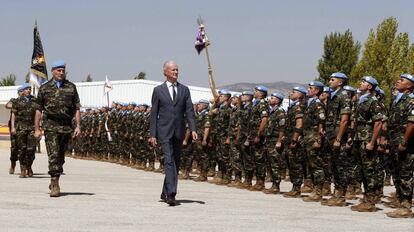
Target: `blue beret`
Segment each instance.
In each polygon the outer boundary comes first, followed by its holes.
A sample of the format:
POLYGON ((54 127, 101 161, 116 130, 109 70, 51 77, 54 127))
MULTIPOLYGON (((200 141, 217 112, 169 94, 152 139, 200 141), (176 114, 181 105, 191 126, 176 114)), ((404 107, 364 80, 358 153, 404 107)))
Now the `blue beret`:
POLYGON ((376 86, 375 90, 378 94, 383 95, 385 95, 385 92, 378 86, 376 86))
POLYGON ((323 88, 323 92, 330 92, 328 93, 333 92, 333 91, 330 87, 326 86, 323 88))
POLYGON ((410 74, 404 74, 400 75, 400 77, 408 80, 412 82, 414 82, 414 76, 410 74))
POLYGON ((130 105, 136 106, 137 104, 134 102, 129 102, 129 106, 130 105))
POLYGON ((298 91, 306 95, 307 94, 307 90, 303 87, 301 86, 297 86, 292 89, 293 90, 298 91))
POLYGON ((255 87, 255 91, 256 90, 263 92, 267 94, 268 90, 268 88, 262 85, 259 85, 255 87))
POLYGON ((371 76, 365 76, 360 79, 369 83, 374 86, 377 86, 378 84, 377 80, 373 77, 371 76))
POLYGON ((54 62, 53 62, 51 67, 53 68, 51 69, 61 68, 65 68, 66 66, 66 64, 64 60, 58 60, 54 62))
POLYGON ((219 94, 222 95, 230 95, 231 97, 231 92, 229 90, 225 89, 224 89, 222 90, 221 90, 219 94))
POLYGON ((147 108, 149 107, 149 105, 145 103, 144 103, 140 106, 143 106, 147 108))
POLYGON ((209 105, 209 101, 205 99, 200 99, 198 103, 201 104, 205 104, 209 105))
POLYGON ((242 95, 240 93, 236 93, 232 95, 232 97, 236 97, 238 98, 242 95))
POLYGON ((312 86, 313 86, 321 88, 325 87, 324 86, 324 84, 318 81, 313 81, 311 82, 307 85, 312 86))
POLYGON ((31 85, 29 83, 25 83, 23 84, 20 86, 19 86, 17 91, 19 92, 24 90, 28 88, 31 88, 31 85))
POLYGON ((283 94, 279 93, 272 93, 271 96, 279 98, 281 100, 283 100, 285 96, 283 94))
POLYGON ((349 78, 343 73, 337 72, 332 74, 331 73, 331 77, 343 79, 345 79, 345 80, 349 78))
POLYGON ((347 85, 343 87, 345 89, 343 90, 354 92, 356 92, 356 89, 354 87, 347 85))
POLYGON ((243 90, 242 95, 254 96, 254 93, 251 91, 244 91, 243 90))

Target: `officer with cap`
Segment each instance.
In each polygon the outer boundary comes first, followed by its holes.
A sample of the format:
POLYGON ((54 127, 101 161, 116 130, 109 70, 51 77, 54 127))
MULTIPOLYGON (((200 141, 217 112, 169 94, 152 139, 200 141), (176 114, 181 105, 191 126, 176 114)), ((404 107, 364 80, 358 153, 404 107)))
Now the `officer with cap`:
POLYGON ((376 208, 375 205, 378 199, 379 189, 383 180, 378 180, 380 168, 380 160, 376 151, 377 141, 382 124, 383 114, 382 110, 375 95, 375 88, 378 84, 377 80, 371 76, 363 76, 361 80, 359 88, 364 94, 360 97, 355 110, 355 114, 353 117, 353 125, 355 132, 353 140, 353 145, 359 150, 358 157, 363 175, 362 175, 364 186, 364 199, 360 204, 352 206, 350 210, 362 212, 375 212, 376 208))
MULTIPOLYGON (((11 145, 10 150, 10 158, 11 164, 9 170, 9 174, 11 175, 15 173, 16 162, 18 161, 18 153, 16 141, 16 134, 14 134, 10 133, 10 141, 11 145)), ((5 107, 10 110, 10 115, 8 123, 9 130, 11 133, 11 114, 12 114, 11 110, 13 106, 13 105, 17 103, 19 97, 22 95, 23 91, 18 89, 17 94, 18 94, 18 98, 12 98, 6 103, 5 107)))
POLYGON ((387 213, 387 217, 400 218, 413 218, 413 213, 411 209, 412 204, 414 180, 413 176, 414 168, 414 114, 414 77, 410 74, 402 74, 397 81, 395 86, 398 93, 392 103, 390 110, 389 127, 390 147, 391 157, 393 157, 394 175, 394 182, 396 190, 396 197, 392 204, 398 208, 397 210, 387 213))
POLYGON ((335 190, 335 194, 326 201, 321 201, 322 205, 335 206, 345 206, 346 204, 345 196, 347 185, 348 185, 346 175, 348 166, 346 161, 347 155, 345 148, 347 140, 346 132, 350 122, 351 108, 351 100, 346 92, 343 88, 346 84, 349 78, 343 73, 338 72, 332 74, 329 81, 330 87, 332 90, 327 106, 326 135, 326 139, 330 146, 328 146, 329 150, 327 151, 332 158, 331 163, 334 178, 335 190))
POLYGON ((265 132, 266 148, 266 157, 268 169, 271 176, 272 182, 272 186, 268 189, 264 189, 263 192, 267 194, 276 194, 280 192, 280 184, 282 177, 282 172, 286 171, 286 164, 283 155, 283 139, 285 131, 286 121, 286 113, 282 106, 284 95, 280 93, 271 93, 269 101, 269 117, 265 132))
POLYGON ((289 148, 286 151, 288 159, 290 179, 292 183, 292 189, 288 192, 282 196, 290 198, 295 198, 300 197, 301 191, 301 186, 303 181, 304 175, 304 158, 302 152, 302 142, 301 138, 303 137, 303 120, 305 107, 305 102, 307 91, 304 87, 298 86, 293 88, 290 96, 291 102, 288 109, 287 115, 286 138, 285 142, 285 146, 289 148))
POLYGON ((46 143, 49 162, 49 173, 51 177, 50 190, 50 197, 59 197, 60 193, 59 180, 60 176, 63 172, 64 156, 64 152, 71 135, 74 137, 79 136, 81 132, 80 127, 80 99, 75 85, 66 79, 66 63, 62 60, 52 63, 52 72, 53 78, 40 87, 38 95, 38 101, 41 108, 36 110, 35 125, 35 136, 40 138, 41 134, 40 129, 40 122, 42 118, 42 126, 45 132, 46 143), (74 116, 76 120, 76 128, 72 129, 72 120, 74 116))
POLYGON ((21 92, 21 94, 15 103, 12 107, 11 112, 11 134, 16 135, 16 141, 18 158, 20 163, 20 167, 21 171, 20 178, 33 177, 32 164, 35 158, 35 154, 36 146, 37 142, 34 136, 34 117, 36 112, 39 108, 35 97, 31 95, 31 84, 25 83, 18 88, 18 92, 21 92))

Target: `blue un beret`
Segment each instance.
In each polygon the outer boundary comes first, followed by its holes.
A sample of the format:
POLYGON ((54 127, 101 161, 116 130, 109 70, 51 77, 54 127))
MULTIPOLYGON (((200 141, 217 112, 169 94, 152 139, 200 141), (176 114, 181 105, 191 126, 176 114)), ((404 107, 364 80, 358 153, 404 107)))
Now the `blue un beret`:
POLYGON ((238 98, 242 95, 240 93, 236 93, 232 95, 232 97, 236 97, 238 98))
POLYGON ((323 88, 323 92, 325 92, 330 93, 334 91, 330 88, 331 87, 326 86, 323 88))
POLYGON ((18 87, 17 91, 19 92, 24 90, 28 88, 31 88, 31 85, 29 83, 26 83, 22 84, 22 85, 18 87))
POLYGON ((311 82, 307 85, 312 86, 318 87, 322 89, 324 86, 324 84, 318 81, 313 81, 311 82))
POLYGON ((209 101, 205 99, 200 99, 198 103, 201 104, 205 104, 209 105, 209 101))
POLYGON ((243 90, 242 95, 254 96, 254 93, 251 91, 244 91, 243 90))
POLYGON ((337 72, 332 74, 331 73, 331 77, 343 79, 345 80, 349 78, 345 75, 346 74, 339 72, 337 72))
POLYGON ((279 98, 281 100, 285 99, 284 98, 284 95, 280 93, 272 93, 271 96, 279 98))
POLYGON ((51 67, 53 68, 51 69, 61 68, 65 68, 66 66, 66 64, 64 60, 58 60, 54 62, 53 62, 51 67))
POLYGON ((220 91, 219 95, 227 95, 231 96, 231 92, 229 90, 225 89, 224 89, 220 91))
POLYGON ((410 74, 404 74, 400 75, 400 77, 408 80, 412 82, 414 82, 414 76, 410 74))
POLYGON ((259 85, 255 87, 255 91, 256 90, 263 92, 267 94, 268 90, 268 88, 262 85, 259 85))
POLYGON ((378 94, 383 95, 385 95, 385 92, 378 86, 376 86, 375 90, 378 94))
POLYGON ((378 86, 378 82, 377 81, 374 77, 370 76, 365 76, 360 79, 369 83, 374 86, 378 86))
POLYGON ((353 92, 354 94, 356 91, 356 89, 354 87, 347 85, 343 87, 344 89, 344 90, 353 92))
POLYGON ((295 86, 297 87, 292 88, 292 90, 298 91, 306 95, 307 95, 307 91, 304 87, 300 86, 295 86))

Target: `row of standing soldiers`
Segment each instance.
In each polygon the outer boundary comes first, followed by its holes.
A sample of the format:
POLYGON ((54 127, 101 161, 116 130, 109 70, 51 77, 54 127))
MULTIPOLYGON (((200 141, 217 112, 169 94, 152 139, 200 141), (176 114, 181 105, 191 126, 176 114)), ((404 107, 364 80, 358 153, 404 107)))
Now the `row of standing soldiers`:
MULTIPOLYGON (((245 91, 240 95, 232 95, 228 90, 220 90, 218 99, 201 100, 194 105, 199 141, 191 141, 191 133, 188 128, 183 143, 183 153, 181 157, 181 179, 188 179, 195 166, 199 175, 194 181, 208 181, 220 185, 224 185, 272 194, 280 193, 280 183, 288 174, 293 188, 282 196, 293 198, 301 197, 301 193, 312 192, 302 200, 306 202, 319 202, 323 205, 334 206, 346 206, 346 200, 356 199, 363 189, 363 197, 358 204, 351 207, 352 211, 371 212, 377 211, 376 204, 381 203, 384 185, 389 184, 391 176, 396 190, 384 205, 398 210, 386 214, 391 217, 412 217, 414 154, 413 132, 414 128, 414 78, 408 74, 401 75, 395 86, 396 90, 390 105, 386 107, 384 101, 384 94, 375 78, 370 76, 363 77, 358 90, 347 85, 348 77, 342 73, 333 73, 330 78, 328 87, 317 81, 310 82, 307 89, 300 87, 293 88, 289 98, 289 105, 286 112, 282 105, 285 96, 279 93, 268 94, 268 89, 264 86, 257 86, 254 91, 245 91), (272 186, 266 190, 265 185, 266 178, 272 182, 272 186), (330 190, 333 182, 335 191, 330 190), (327 200, 322 196, 330 196, 327 200)), ((155 170, 155 160, 161 161, 158 171, 162 172, 162 151, 158 148, 150 147, 148 143, 149 131, 149 107, 145 105, 125 104, 114 103, 111 109, 106 108, 82 114, 82 137, 72 142, 75 156, 97 159, 105 159, 134 167, 155 170)))

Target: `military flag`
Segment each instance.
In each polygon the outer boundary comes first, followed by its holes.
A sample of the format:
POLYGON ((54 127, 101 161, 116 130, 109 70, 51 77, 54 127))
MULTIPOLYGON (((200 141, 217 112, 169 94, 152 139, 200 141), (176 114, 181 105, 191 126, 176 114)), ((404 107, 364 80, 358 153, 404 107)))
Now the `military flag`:
POLYGON ((46 64, 43 48, 39 32, 37 26, 37 21, 35 24, 33 35, 34 33, 34 45, 31 63, 30 70, 30 78, 29 82, 36 86, 36 87, 40 87, 44 82, 48 80, 48 78, 46 64))
POLYGON ((208 75, 210 88, 214 99, 218 102, 218 94, 215 86, 215 82, 213 78, 213 71, 212 67, 208 50, 208 46, 210 45, 210 41, 208 39, 205 29, 204 21, 201 17, 197 17, 197 24, 199 25, 199 29, 197 33, 195 45, 195 47, 199 55, 204 49, 205 51, 207 60, 208 68, 208 75))

